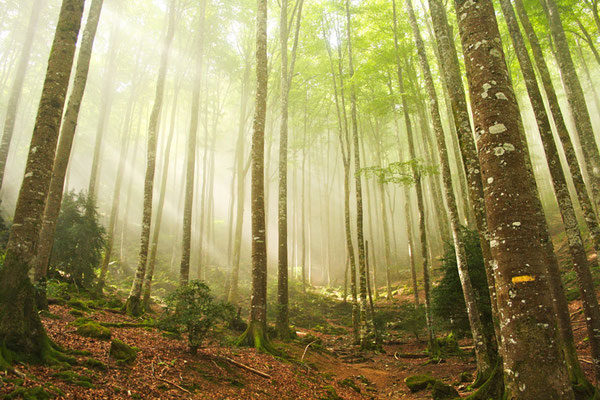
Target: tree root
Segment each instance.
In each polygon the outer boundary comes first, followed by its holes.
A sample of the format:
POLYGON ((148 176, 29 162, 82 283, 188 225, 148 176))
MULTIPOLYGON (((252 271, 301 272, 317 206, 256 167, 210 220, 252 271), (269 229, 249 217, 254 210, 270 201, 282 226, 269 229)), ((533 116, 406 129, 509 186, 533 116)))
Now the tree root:
POLYGON ((142 315, 144 311, 141 299, 138 297, 133 296, 129 296, 124 306, 124 311, 125 309, 126 314, 134 317, 138 317, 142 315))
POLYGON ((504 399, 504 384, 502 371, 501 364, 497 364, 492 371, 488 379, 472 394, 467 397, 467 399, 472 400, 500 400, 504 399))
POLYGON ((261 323, 257 321, 251 321, 248 326, 246 330, 240 337, 237 341, 235 345, 242 346, 248 346, 253 347, 262 352, 268 353, 273 355, 280 356, 280 352, 276 349, 274 347, 268 337, 261 323))

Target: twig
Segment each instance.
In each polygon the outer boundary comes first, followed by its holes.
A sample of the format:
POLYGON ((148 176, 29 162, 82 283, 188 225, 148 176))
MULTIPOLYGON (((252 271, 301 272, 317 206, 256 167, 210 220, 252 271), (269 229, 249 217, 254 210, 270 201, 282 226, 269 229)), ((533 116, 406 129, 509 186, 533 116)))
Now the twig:
POLYGON ((215 361, 211 359, 211 361, 221 372, 225 373, 224 369, 219 366, 215 361))
POLYGON ((167 383, 189 394, 193 394, 188 390, 175 383, 165 379, 159 376, 156 376, 154 367, 154 363, 152 361, 151 365, 152 373, 154 377, 160 381, 167 383))
POLYGON ((300 362, 303 362, 303 360, 305 356, 309 346, 316 342, 318 340, 315 340, 307 344, 305 348, 302 356, 300 362))
POLYGON ((269 379, 273 378, 268 374, 238 362, 232 359, 227 357, 223 357, 225 360, 240 368, 247 370, 265 378, 269 379))
POLYGON ((593 365, 594 363, 593 361, 582 358, 580 358, 580 362, 581 361, 585 363, 593 365))

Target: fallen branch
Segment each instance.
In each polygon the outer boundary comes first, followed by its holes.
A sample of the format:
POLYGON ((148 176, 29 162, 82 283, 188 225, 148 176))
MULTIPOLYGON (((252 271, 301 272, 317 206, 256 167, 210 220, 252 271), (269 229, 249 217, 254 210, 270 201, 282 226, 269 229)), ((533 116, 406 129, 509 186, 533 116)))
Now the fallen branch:
POLYGON ((167 383, 177 388, 186 393, 191 394, 192 394, 190 391, 173 382, 170 381, 159 376, 156 376, 153 361, 151 364, 152 373, 155 378, 162 382, 167 383))
POLYGON ((254 373, 262 377, 269 379, 273 378, 272 377, 266 373, 263 372, 255 369, 244 364, 238 362, 232 359, 227 357, 223 357, 225 360, 238 367, 254 373))
POLYGON ((303 362, 303 360, 305 356, 309 346, 318 341, 316 340, 313 341, 307 344, 305 348, 302 356, 300 362, 303 362))

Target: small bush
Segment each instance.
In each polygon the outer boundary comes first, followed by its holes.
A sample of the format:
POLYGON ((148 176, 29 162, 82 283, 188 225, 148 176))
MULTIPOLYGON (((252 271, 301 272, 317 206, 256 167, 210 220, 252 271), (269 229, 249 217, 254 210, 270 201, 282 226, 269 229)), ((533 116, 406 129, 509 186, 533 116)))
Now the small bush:
POLYGON ((203 282, 198 280, 193 280, 187 285, 182 285, 174 292, 165 298, 166 308, 159 321, 158 326, 163 329, 168 331, 182 333, 187 333, 190 352, 195 353, 202 344, 207 334, 220 319, 224 319, 227 314, 227 311, 231 312, 231 308, 221 303, 215 303, 210 293, 209 287, 203 282))

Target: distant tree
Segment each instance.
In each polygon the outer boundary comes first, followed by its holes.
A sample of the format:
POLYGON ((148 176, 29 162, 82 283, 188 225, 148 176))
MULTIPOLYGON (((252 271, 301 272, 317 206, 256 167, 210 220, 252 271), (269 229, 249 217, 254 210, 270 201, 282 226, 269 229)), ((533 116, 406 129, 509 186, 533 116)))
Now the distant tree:
POLYGON ((35 33, 38 28, 38 22, 41 10, 45 8, 48 0, 40 0, 33 3, 24 43, 22 48, 21 53, 16 69, 15 78, 13 82, 8 101, 2 138, 0 145, 0 188, 2 188, 6 165, 14 131, 18 109, 23 88, 25 77, 28 69, 32 46, 34 39, 35 33))
MULTIPOLYGON (((38 359, 48 363, 57 361, 57 357, 63 358, 48 338, 35 307, 35 293, 28 274, 33 265, 39 234, 42 217, 50 184, 52 168, 69 81, 84 7, 84 0, 63 0, 49 59, 48 66, 30 146, 23 180, 18 198, 3 266, 0 270, 0 343, 2 343, 2 355, 6 356, 7 351, 20 354, 30 359, 38 359)), ((0 362, 5 369, 7 364, 0 362)))

